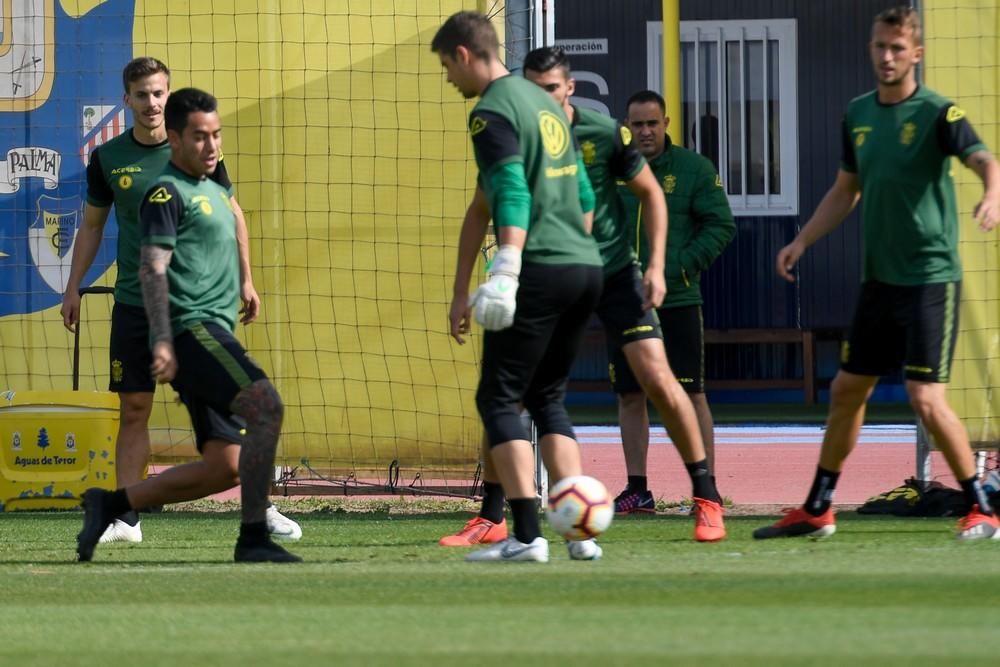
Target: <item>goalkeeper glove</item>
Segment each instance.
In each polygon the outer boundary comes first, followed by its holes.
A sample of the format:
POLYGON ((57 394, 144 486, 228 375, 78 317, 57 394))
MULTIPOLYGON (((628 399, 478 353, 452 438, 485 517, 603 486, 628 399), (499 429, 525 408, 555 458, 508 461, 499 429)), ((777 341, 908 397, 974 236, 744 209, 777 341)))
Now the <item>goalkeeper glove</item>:
POLYGON ((484 329, 494 331, 505 329, 512 325, 516 308, 516 295, 519 283, 518 279, 521 268, 521 251, 516 247, 509 244, 500 247, 491 264, 488 281, 473 292, 469 304, 473 309, 473 317, 484 329))

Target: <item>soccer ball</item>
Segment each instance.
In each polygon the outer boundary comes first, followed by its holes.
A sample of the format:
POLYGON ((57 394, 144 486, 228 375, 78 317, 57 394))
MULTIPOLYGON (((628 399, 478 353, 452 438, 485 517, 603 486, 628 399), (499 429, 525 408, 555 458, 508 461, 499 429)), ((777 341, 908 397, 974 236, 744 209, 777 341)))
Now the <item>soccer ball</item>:
POLYGON ((605 487, 600 481, 591 477, 580 475, 562 479, 550 489, 546 516, 551 527, 567 540, 583 540, 597 537, 609 527, 614 514, 614 504, 605 487))

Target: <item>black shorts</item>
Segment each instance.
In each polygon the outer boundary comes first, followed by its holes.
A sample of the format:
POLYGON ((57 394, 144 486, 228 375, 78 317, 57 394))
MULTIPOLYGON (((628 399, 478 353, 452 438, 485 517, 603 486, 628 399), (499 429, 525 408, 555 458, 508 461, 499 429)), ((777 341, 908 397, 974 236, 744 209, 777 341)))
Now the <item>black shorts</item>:
POLYGON ((110 374, 109 391, 117 393, 146 392, 151 393, 155 391, 156 384, 150 373, 150 366, 152 362, 149 340, 149 326, 144 308, 115 302, 112 309, 110 348, 110 374))
POLYGON ((638 265, 631 265, 616 273, 605 277, 601 299, 596 309, 596 313, 604 328, 608 345, 618 348, 626 344, 640 339, 661 337, 660 323, 654 310, 645 310, 642 306, 643 302, 642 275, 638 265))
POLYGON ((267 378, 263 370, 252 361, 240 343, 229 331, 213 322, 197 323, 174 338, 174 346, 179 370, 172 384, 191 416, 199 451, 207 440, 215 439, 242 444, 242 421, 231 412, 230 405, 240 391, 256 381, 267 378))
MULTIPOLYGON (((705 393, 704 334, 702 307, 698 305, 674 308, 664 308, 657 311, 668 361, 675 376, 687 393, 705 393)), ((622 394, 641 392, 642 388, 631 371, 621 347, 613 347, 609 345, 608 350, 610 380, 615 393, 622 394)))
POLYGON ((949 380, 951 363, 958 331, 959 316, 960 282, 910 286, 899 286, 872 281, 863 284, 848 339, 843 345, 841 353, 841 369, 851 373, 869 376, 882 376, 894 372, 902 366, 907 379, 929 382, 945 383, 949 380))
POLYGON ((573 432, 564 404, 567 380, 589 318, 600 297, 603 275, 600 267, 577 265, 559 265, 525 264, 522 269, 517 297, 517 308, 513 325, 501 331, 487 331, 484 336, 481 375, 476 400, 491 446, 512 440, 530 439, 520 416, 519 404, 523 404, 532 416, 540 437, 553 433, 573 437, 573 432))

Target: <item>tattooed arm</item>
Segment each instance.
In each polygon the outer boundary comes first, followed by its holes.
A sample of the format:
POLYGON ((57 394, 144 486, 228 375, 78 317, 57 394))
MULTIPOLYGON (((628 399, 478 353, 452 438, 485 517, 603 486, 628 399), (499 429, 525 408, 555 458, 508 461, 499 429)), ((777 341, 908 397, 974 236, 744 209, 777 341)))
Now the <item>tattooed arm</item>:
POLYGON ((181 195, 170 182, 162 182, 154 185, 146 194, 140 209, 140 231, 142 240, 139 275, 147 317, 149 323, 153 357, 150 373, 158 383, 170 382, 176 376, 177 366, 174 350, 170 319, 169 288, 167 273, 177 239, 177 231, 185 213, 181 195))
POLYGON ((153 349, 153 360, 150 373, 157 382, 164 383, 171 381, 176 375, 177 366, 173 348, 173 340, 170 321, 168 283, 166 272, 172 256, 172 250, 154 245, 142 245, 139 274, 153 349))

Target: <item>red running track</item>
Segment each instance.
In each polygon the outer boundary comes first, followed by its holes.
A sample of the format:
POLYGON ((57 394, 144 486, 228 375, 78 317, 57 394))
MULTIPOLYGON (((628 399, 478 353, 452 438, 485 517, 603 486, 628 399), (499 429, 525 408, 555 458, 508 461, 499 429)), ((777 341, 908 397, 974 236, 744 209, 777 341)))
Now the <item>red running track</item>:
MULTIPOLYGON (((720 492, 737 504, 776 504, 796 506, 803 502, 813 478, 818 459, 822 432, 822 427, 764 426, 760 427, 716 427, 716 477, 720 492)), ((916 472, 916 432, 913 426, 865 427, 841 477, 836 491, 836 503, 860 504, 870 497, 900 485, 916 472)), ((579 427, 576 434, 581 445, 584 472, 603 481, 613 495, 625 487, 626 476, 619 432, 616 427, 579 427)), ((678 501, 691 495, 690 482, 679 456, 661 428, 653 428, 647 466, 649 486, 656 498, 668 501, 678 501)), ((932 460, 932 477, 949 486, 958 486, 939 452, 934 452, 932 460)))

